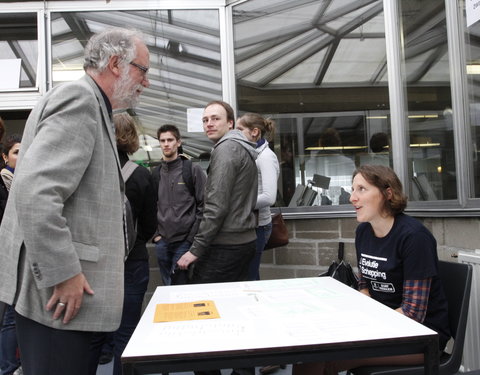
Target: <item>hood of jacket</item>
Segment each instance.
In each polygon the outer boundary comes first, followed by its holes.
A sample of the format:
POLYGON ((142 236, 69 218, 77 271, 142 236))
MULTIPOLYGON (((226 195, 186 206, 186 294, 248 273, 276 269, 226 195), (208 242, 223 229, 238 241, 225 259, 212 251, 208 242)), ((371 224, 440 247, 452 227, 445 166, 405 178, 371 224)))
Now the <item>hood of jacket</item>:
POLYGON ((245 135, 239 130, 233 129, 226 133, 214 146, 214 149, 223 142, 227 140, 232 140, 240 144, 251 156, 254 161, 258 156, 256 149, 256 143, 248 141, 245 135))
POLYGON ((265 149, 269 147, 269 143, 265 138, 262 144, 258 146, 258 143, 256 146, 256 151, 258 155, 262 153, 265 149))

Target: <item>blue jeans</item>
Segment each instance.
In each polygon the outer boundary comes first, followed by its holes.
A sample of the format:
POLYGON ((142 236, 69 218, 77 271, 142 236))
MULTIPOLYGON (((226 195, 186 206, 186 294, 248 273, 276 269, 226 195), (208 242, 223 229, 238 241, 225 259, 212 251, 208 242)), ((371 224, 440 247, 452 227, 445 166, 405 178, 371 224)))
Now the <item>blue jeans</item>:
MULTIPOLYGON (((120 358, 141 317, 142 306, 145 293, 147 289, 149 280, 149 266, 147 260, 127 260, 125 263, 125 292, 121 322, 120 327, 113 334, 114 356, 113 371, 113 375, 122 375, 120 358)), ((107 339, 108 333, 94 333, 90 346, 89 367, 89 375, 95 375, 103 344, 107 339)))
POLYGON ((257 237, 256 244, 256 251, 254 257, 251 262, 249 266, 248 281, 260 280, 259 270, 261 261, 261 257, 265 246, 269 239, 272 231, 272 223, 270 222, 269 224, 262 226, 257 227, 256 230, 257 237))
POLYGON ((17 357, 17 340, 15 322, 15 314, 13 306, 7 306, 5 312, 3 323, 0 336, 0 366, 1 374, 8 375, 12 374, 20 365, 19 359, 17 357))
POLYGON ((162 279, 164 285, 179 284, 172 280, 171 276, 174 271, 176 267, 177 262, 181 257, 184 254, 190 249, 191 243, 187 241, 181 241, 177 242, 169 243, 162 239, 155 243, 155 248, 160 271, 162 279))

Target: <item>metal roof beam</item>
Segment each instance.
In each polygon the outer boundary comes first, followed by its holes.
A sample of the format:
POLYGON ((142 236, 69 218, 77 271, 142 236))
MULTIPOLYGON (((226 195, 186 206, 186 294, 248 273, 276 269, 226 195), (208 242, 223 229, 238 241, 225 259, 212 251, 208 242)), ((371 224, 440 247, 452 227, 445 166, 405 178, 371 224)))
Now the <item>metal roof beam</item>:
POLYGON ((10 47, 17 58, 21 59, 21 64, 24 71, 27 76, 31 86, 35 87, 36 81, 36 72, 30 63, 26 55, 20 45, 18 41, 13 40, 6 41, 10 47))

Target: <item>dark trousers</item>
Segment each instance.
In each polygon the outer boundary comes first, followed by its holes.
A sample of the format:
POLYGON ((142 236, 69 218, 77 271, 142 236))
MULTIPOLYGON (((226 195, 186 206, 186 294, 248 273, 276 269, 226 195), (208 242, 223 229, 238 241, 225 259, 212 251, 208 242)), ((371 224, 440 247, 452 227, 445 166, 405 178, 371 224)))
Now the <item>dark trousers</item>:
POLYGON ((245 244, 235 245, 210 245, 209 249, 202 255, 194 265, 192 280, 193 284, 201 283, 224 282, 247 281, 249 265, 255 253, 256 247, 256 240, 245 244))
POLYGON ((259 268, 260 268, 262 254, 264 250, 265 246, 269 239, 272 231, 272 223, 270 222, 269 224, 262 226, 257 227, 256 230, 257 237, 256 244, 256 251, 254 256, 249 266, 248 277, 248 281, 260 280, 259 268))
MULTIPOLYGON (((122 375, 121 362, 121 356, 140 319, 144 296, 148 286, 149 276, 149 268, 147 260, 127 260, 125 263, 125 283, 124 281, 125 292, 121 323, 117 331, 113 332, 113 354, 114 352, 113 375, 122 375)), ((97 370, 98 362, 104 344, 108 338, 108 333, 94 333, 90 345, 90 353, 88 357, 89 366, 88 375, 95 375, 97 370)))
POLYGON ((63 330, 51 328, 24 317, 17 313, 15 315, 16 322, 17 336, 20 349, 22 366, 24 375, 85 375, 88 370, 88 361, 87 361, 92 333, 81 331, 63 330))
MULTIPOLYGON (((192 283, 232 282, 235 281, 247 281, 249 266, 256 250, 256 240, 245 244, 235 245, 211 245, 206 253, 200 257, 195 264, 193 272, 192 283)), ((206 371, 195 371, 195 375, 221 375, 220 370, 212 370, 206 371)))
POLYGON ((3 326, 1 327, 0 340, 0 373, 4 375, 10 375, 21 365, 17 353, 17 340, 15 324, 15 312, 13 306, 7 305, 3 320, 3 326))

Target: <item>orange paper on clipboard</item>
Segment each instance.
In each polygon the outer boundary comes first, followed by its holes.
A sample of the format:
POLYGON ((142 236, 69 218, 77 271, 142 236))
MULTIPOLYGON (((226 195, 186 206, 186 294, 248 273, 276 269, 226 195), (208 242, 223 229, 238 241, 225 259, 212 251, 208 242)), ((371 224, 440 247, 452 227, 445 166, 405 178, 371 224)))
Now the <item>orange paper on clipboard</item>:
POLYGON ((163 304, 157 304, 155 310, 154 323, 192 320, 215 319, 220 318, 219 314, 216 308, 214 301, 204 300, 206 301, 198 301, 181 303, 163 304))

